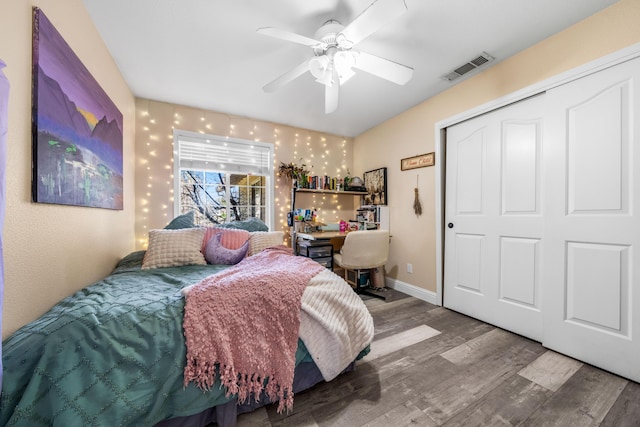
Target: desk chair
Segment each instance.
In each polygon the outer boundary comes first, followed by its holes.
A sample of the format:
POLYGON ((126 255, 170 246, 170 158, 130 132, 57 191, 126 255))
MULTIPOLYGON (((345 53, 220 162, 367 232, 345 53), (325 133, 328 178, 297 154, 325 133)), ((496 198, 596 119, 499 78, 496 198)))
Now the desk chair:
POLYGON ((388 259, 389 249, 389 239, 390 235, 388 230, 363 230, 349 232, 346 236, 342 248, 339 253, 334 254, 334 265, 344 269, 344 279, 355 288, 356 292, 360 292, 374 296, 380 296, 375 294, 369 293, 360 289, 362 278, 365 274, 376 268, 382 268, 388 259))

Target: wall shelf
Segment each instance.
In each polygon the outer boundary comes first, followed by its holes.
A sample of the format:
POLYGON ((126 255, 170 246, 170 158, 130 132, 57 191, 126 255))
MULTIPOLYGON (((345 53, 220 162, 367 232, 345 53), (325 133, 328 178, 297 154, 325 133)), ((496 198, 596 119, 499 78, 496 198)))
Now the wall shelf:
POLYGON ((366 192, 360 191, 327 190, 323 189, 314 189, 300 188, 296 188, 294 192, 303 193, 313 193, 324 194, 351 195, 362 196, 367 194, 366 192))

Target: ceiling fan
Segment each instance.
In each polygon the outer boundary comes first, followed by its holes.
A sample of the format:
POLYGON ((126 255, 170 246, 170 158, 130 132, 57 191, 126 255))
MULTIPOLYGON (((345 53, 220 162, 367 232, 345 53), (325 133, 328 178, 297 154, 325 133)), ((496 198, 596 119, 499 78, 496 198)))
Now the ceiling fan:
POLYGON ((274 92, 308 71, 315 77, 317 82, 325 85, 325 113, 330 114, 338 108, 339 87, 355 74, 353 68, 361 70, 403 86, 412 78, 413 68, 352 48, 357 44, 381 28, 389 22, 403 14, 407 9, 404 0, 376 0, 346 27, 336 20, 330 20, 324 23, 312 38, 272 27, 258 28, 257 33, 312 47, 315 57, 305 61, 264 86, 264 92, 274 92))

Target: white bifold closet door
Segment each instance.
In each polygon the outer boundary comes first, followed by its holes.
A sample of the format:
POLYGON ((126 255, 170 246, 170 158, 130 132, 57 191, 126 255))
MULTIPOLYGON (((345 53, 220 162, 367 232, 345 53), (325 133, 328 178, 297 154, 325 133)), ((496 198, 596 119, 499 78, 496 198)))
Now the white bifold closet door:
POLYGON ((447 129, 446 212, 445 247, 444 305, 453 309, 539 341, 547 347, 636 381, 640 381, 640 281, 633 276, 640 266, 640 171, 640 64, 640 59, 635 59, 554 88, 541 95, 472 119, 447 129))

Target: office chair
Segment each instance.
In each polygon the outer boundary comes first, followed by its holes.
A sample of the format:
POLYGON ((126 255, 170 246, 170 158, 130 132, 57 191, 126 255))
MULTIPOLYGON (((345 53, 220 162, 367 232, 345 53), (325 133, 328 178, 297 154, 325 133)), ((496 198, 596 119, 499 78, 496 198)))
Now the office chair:
POLYGON ((371 270, 377 268, 382 268, 388 260, 389 248, 389 230, 363 230, 349 232, 346 236, 342 248, 339 253, 334 254, 334 265, 344 269, 344 279, 358 292, 380 297, 379 295, 368 293, 366 290, 368 283, 360 283, 369 276, 371 276, 371 270))

